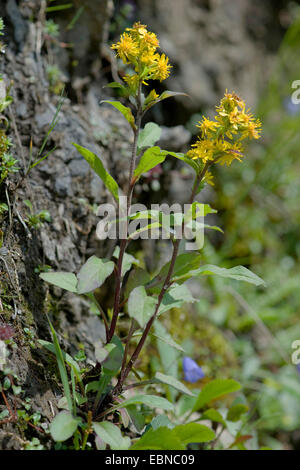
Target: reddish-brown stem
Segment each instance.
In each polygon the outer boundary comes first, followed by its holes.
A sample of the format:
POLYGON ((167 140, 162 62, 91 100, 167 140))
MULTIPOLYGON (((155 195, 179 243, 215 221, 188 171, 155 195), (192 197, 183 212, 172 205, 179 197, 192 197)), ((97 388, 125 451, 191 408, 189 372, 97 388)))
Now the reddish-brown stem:
MULTIPOLYGON (((142 115, 141 96, 141 83, 139 86, 137 98, 137 111, 136 120, 134 132, 134 139, 132 149, 132 154, 130 164, 129 177, 127 195, 127 210, 126 216, 129 216, 132 198, 132 195, 134 186, 133 177, 136 164, 137 152, 137 146, 138 138, 140 130, 142 115)), ((120 303, 122 284, 122 270, 123 260, 128 241, 127 238, 122 238, 120 245, 120 249, 119 256, 117 264, 116 281, 116 285, 114 301, 113 314, 111 323, 108 335, 107 342, 108 344, 110 342, 114 334, 120 309, 120 303)), ((125 236, 127 236, 128 226, 128 218, 126 221, 126 232, 125 236)))
MULTIPOLYGON (((169 287, 175 265, 176 260, 178 253, 180 244, 180 240, 176 240, 173 244, 173 251, 169 269, 158 298, 158 299, 154 313, 146 325, 145 329, 140 340, 127 365, 124 370, 122 369, 118 382, 114 389, 112 394, 115 396, 119 395, 122 391, 123 387, 123 384, 135 363, 144 345, 151 328, 158 314, 161 303, 166 292, 169 287)), ((198 188, 206 173, 208 169, 213 162, 207 162, 200 173, 196 178, 192 191, 189 202, 189 204, 192 204, 197 193, 198 188)))
POLYGON ((129 348, 130 341, 134 332, 135 328, 135 323, 134 319, 132 319, 129 331, 127 336, 126 339, 124 354, 121 368, 120 377, 121 378, 124 372, 126 365, 129 348))

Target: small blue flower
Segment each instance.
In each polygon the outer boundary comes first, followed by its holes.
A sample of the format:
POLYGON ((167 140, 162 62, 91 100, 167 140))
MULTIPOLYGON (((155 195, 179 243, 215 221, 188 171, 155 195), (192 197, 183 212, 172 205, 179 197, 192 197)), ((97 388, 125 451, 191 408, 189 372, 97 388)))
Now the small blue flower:
POLYGON ((203 378, 205 375, 201 367, 197 365, 197 364, 192 358, 188 357, 183 357, 183 362, 184 380, 191 383, 194 383, 203 378))
POLYGON ((295 366, 297 367, 296 368, 300 376, 300 364, 299 364, 295 366))
POLYGON ((296 116, 300 112, 300 108, 299 104, 294 103, 291 98, 286 98, 284 101, 284 106, 285 110, 288 114, 292 116, 296 116))

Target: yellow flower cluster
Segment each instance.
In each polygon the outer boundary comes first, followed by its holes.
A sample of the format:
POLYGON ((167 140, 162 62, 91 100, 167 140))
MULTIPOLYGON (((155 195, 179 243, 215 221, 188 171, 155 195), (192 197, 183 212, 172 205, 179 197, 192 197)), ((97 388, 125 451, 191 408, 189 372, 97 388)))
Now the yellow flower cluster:
POLYGON ((134 24, 132 28, 127 28, 125 33, 121 35, 120 40, 118 43, 112 45, 112 49, 117 50, 117 56, 121 58, 124 63, 133 65, 135 73, 134 75, 125 75, 124 79, 130 88, 136 90, 139 83, 150 79, 163 81, 169 76, 171 67, 168 57, 164 54, 160 54, 156 52, 159 46, 159 42, 155 34, 147 30, 147 27, 139 22, 134 24))
MULTIPOLYGON (((205 117, 199 122, 198 126, 202 132, 196 143, 192 145, 192 149, 186 154, 193 159, 199 159, 205 164, 208 162, 230 165, 233 160, 241 161, 244 150, 244 146, 242 141, 246 138, 252 139, 258 139, 260 135, 261 124, 259 120, 254 118, 245 108, 246 106, 244 101, 240 99, 237 95, 226 91, 225 95, 216 109, 217 113, 215 120, 210 120, 205 117)), ((207 182, 212 185, 211 175, 207 182)))

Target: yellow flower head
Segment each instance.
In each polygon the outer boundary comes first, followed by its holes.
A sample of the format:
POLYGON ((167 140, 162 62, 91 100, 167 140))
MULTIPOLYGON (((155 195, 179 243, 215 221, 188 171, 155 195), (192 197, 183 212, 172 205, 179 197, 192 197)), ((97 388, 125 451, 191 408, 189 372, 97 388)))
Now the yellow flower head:
POLYGON ((140 79, 139 75, 137 74, 132 75, 126 74, 123 78, 123 79, 128 85, 134 94, 135 93, 138 87, 140 79))
POLYGON ((136 59, 139 53, 138 46, 137 44, 132 37, 128 34, 125 33, 121 36, 120 41, 116 44, 114 44, 110 47, 117 50, 117 54, 122 60, 125 64, 129 62, 135 62, 136 59))
POLYGON ((203 163, 207 163, 208 161, 212 161, 214 158, 214 153, 215 149, 214 142, 208 139, 204 139, 200 140, 200 138, 196 143, 192 145, 192 149, 187 152, 187 156, 190 158, 195 159, 201 159, 203 163))
POLYGON ((207 171, 204 178, 203 179, 204 182, 212 186, 214 186, 213 177, 213 176, 210 171, 207 171))
POLYGON ((169 59, 163 54, 159 55, 156 51, 159 46, 159 42, 157 37, 154 33, 147 30, 147 26, 137 22, 130 28, 126 28, 126 32, 121 37, 119 42, 112 45, 112 49, 116 49, 118 57, 122 59, 124 63, 128 63, 132 64, 135 72, 140 78, 140 82, 150 79, 160 80, 161 81, 165 79, 169 76, 171 66, 169 63, 169 59))
MULTIPOLYGON (((220 103, 217 107, 217 115, 213 121, 204 117, 197 126, 201 130, 201 134, 196 142, 186 155, 193 159, 200 159, 203 164, 209 164, 218 163, 222 165, 226 164, 228 167, 235 160, 242 161, 244 148, 241 142, 246 138, 253 139, 259 139, 261 130, 261 124, 259 120, 255 120, 254 116, 250 112, 245 110, 245 102, 234 93, 230 93, 226 92, 220 103)), ((210 184, 209 177, 205 180, 210 184)))
POLYGON ((243 156, 243 151, 244 149, 240 143, 236 143, 232 145, 228 143, 226 151, 224 148, 224 152, 221 155, 219 159, 218 158, 217 163, 219 163, 222 165, 226 164, 229 167, 234 160, 242 161, 241 159, 244 155, 243 156))
POLYGON ((157 93, 153 88, 149 93, 145 100, 144 105, 145 103, 145 105, 150 103, 158 99, 159 98, 159 94, 157 94, 157 93))
POLYGON ((132 28, 126 28, 126 31, 131 34, 131 36, 137 40, 141 37, 143 37, 147 32, 147 26, 140 23, 141 22, 135 22, 132 28))
POLYGON ((218 127, 218 123, 209 119, 208 119, 205 117, 203 117, 201 122, 200 120, 197 126, 196 124, 196 127, 200 128, 201 131, 203 136, 204 137, 216 131, 217 127, 218 127))
POLYGON ((162 81, 166 79, 169 76, 171 67, 173 67, 169 64, 169 60, 168 57, 164 54, 158 55, 160 54, 156 54, 155 61, 152 66, 151 69, 152 75, 151 73, 151 78, 155 80, 159 80, 162 81))

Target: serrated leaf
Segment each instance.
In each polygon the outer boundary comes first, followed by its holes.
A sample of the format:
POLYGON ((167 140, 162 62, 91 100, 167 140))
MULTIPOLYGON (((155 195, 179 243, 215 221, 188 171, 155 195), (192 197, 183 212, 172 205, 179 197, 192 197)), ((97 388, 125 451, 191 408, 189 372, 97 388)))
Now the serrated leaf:
POLYGON ((105 101, 101 101, 101 103, 107 103, 111 105, 121 112, 130 125, 134 130, 136 129, 134 117, 130 108, 125 106, 121 103, 118 101, 113 101, 103 100, 105 101))
POLYGON ((156 429, 155 430, 151 428, 145 433, 142 436, 129 450, 184 450, 185 448, 176 434, 173 429, 163 426, 156 429))
POLYGON ((104 259, 97 258, 96 256, 91 256, 87 261, 82 267, 77 275, 78 279, 77 290, 78 294, 81 294, 91 292, 102 285, 106 279, 113 272, 114 268, 114 262, 104 259))
POLYGON ((57 414, 53 420, 50 425, 50 432, 53 439, 57 442, 62 442, 68 440, 73 435, 77 428, 79 423, 81 419, 73 417, 69 411, 62 411, 57 414))
POLYGON ((99 157, 89 150, 75 143, 72 143, 81 154, 96 174, 100 177, 104 184, 107 189, 108 189, 117 202, 119 199, 119 187, 117 183, 104 167, 102 162, 99 157))
POLYGON ((197 411, 205 407, 208 403, 212 401, 220 398, 227 394, 232 393, 239 390, 241 386, 238 382, 232 379, 227 379, 223 380, 221 379, 217 379, 212 381, 205 385, 199 394, 196 402, 194 406, 193 411, 197 411))
POLYGON ((77 279, 75 275, 75 274, 67 272, 51 272, 47 273, 41 273, 39 276, 40 278, 49 283, 66 290, 70 292, 77 293, 77 279))
POLYGON ((139 286, 134 289, 130 294, 128 302, 128 312, 130 317, 135 319, 139 324, 143 328, 147 323, 154 313, 156 304, 157 304, 157 300, 152 297, 147 296, 146 290, 143 286, 139 286))
POLYGON ((93 422, 93 428, 97 435, 99 437, 107 444, 109 445, 112 450, 126 450, 131 446, 131 442, 129 437, 123 437, 120 430, 117 426, 110 422, 106 421, 98 423, 93 422))
POLYGON ((159 372, 155 373, 155 378, 159 380, 161 382, 174 388, 184 394, 188 395, 193 396, 193 394, 187 387, 174 377, 163 374, 159 372))
POLYGON ((152 122, 150 122, 145 125, 144 129, 140 132, 138 139, 138 151, 143 148, 152 146, 159 140, 161 136, 161 131, 162 133, 160 126, 152 122))
POLYGON ((215 439, 215 433, 208 427, 198 423, 189 423, 187 424, 179 425, 174 427, 173 430, 183 444, 187 445, 191 443, 198 443, 209 442, 215 439))
POLYGON ((168 153, 167 151, 161 150, 159 146, 155 146, 147 149, 142 156, 134 172, 134 181, 137 181, 142 174, 146 173, 156 166, 164 161, 168 153))

